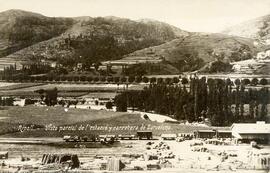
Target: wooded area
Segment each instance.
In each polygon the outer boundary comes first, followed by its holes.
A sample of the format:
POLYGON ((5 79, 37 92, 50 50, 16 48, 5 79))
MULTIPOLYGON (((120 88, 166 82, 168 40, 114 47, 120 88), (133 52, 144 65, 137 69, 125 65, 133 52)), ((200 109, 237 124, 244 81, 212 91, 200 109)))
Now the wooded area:
POLYGON ((128 107, 136 108, 142 111, 147 111, 145 112, 153 111, 156 113, 170 116, 179 120, 188 120, 189 122, 202 121, 206 118, 209 118, 212 124, 219 126, 230 125, 236 122, 252 122, 260 120, 267 121, 267 104, 269 104, 269 92, 267 87, 262 87, 261 89, 251 88, 246 89, 245 82, 235 81, 235 88, 230 79, 225 80, 217 79, 210 79, 206 80, 205 78, 199 79, 194 78, 190 80, 189 88, 186 87, 186 80, 184 85, 179 85, 171 83, 160 82, 151 84, 142 91, 127 91, 115 97, 115 102, 118 111, 126 111, 128 107), (248 110, 244 109, 248 104, 248 110))

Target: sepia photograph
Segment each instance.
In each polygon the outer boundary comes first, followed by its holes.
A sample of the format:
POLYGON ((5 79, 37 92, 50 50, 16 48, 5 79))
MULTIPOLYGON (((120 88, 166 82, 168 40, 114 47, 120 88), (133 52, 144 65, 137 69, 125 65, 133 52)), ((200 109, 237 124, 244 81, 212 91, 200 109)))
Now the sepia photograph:
POLYGON ((198 173, 270 173, 270 0, 0 0, 0 173, 198 173))

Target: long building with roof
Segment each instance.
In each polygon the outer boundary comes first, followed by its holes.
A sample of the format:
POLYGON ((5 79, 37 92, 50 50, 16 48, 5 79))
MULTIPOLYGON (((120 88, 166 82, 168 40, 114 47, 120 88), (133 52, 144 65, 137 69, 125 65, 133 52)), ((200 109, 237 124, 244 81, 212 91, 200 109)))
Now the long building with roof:
POLYGON ((234 123, 231 127, 232 134, 234 138, 238 141, 247 142, 255 141, 259 143, 268 143, 269 145, 270 139, 270 124, 262 121, 258 121, 260 122, 252 123, 234 123))

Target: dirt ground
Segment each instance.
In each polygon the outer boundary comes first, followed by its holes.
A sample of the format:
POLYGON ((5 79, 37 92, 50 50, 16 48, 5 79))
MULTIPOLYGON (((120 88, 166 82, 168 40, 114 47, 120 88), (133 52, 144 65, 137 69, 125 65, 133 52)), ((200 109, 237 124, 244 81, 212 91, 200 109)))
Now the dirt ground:
MULTIPOLYGON (((203 144, 210 151, 206 152, 194 152, 190 146, 190 144, 194 143, 194 140, 186 141, 182 142, 157 140, 153 141, 143 140, 126 140, 121 142, 121 146, 109 148, 97 148, 93 149, 87 148, 60 148, 38 145, 20 145, 14 144, 10 145, 4 144, 0 144, 0 151, 8 151, 10 158, 4 162, 8 165, 19 166, 36 166, 40 165, 42 154, 47 153, 63 153, 78 154, 81 164, 81 168, 86 168, 87 166, 99 161, 106 162, 106 159, 110 157, 116 157, 121 159, 124 163, 126 162, 127 167, 135 163, 143 167, 146 163, 155 163, 155 160, 144 161, 142 158, 136 159, 123 157, 124 154, 139 154, 144 155, 155 150, 153 149, 149 149, 147 143, 150 142, 155 142, 151 145, 159 144, 160 142, 164 142, 171 148, 169 149, 176 157, 172 159, 168 159, 172 167, 162 168, 159 170, 154 170, 148 171, 154 173, 164 173, 162 172, 176 173, 182 172, 189 173, 194 173, 217 172, 223 173, 227 172, 256 173, 265 173, 268 171, 262 170, 245 170, 245 164, 248 168, 247 152, 255 149, 248 145, 243 144, 239 145, 233 145, 221 146, 209 144, 203 144), (224 152, 236 155, 236 157, 228 157, 228 159, 224 160, 217 153, 224 152), (22 162, 20 157, 27 157, 31 160, 22 162), (99 159, 95 159, 98 155, 99 159)), ((122 171, 120 172, 137 173, 146 172, 145 170, 141 171, 122 171)), ((109 172, 107 171, 96 171, 91 170, 91 172, 109 172)), ((269 146, 265 146, 264 149, 269 151, 269 146)), ((84 172, 87 170, 75 170, 74 171, 84 172)), ((48 140, 56 140, 52 138, 48 140)), ((20 141, 24 139, 16 139, 20 141)))

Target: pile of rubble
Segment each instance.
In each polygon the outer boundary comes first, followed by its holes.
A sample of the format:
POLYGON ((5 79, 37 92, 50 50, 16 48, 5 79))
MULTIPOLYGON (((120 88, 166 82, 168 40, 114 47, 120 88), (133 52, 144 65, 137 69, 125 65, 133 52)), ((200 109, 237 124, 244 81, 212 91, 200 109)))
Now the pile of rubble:
POLYGON ((160 169, 166 167, 166 168, 171 167, 172 167, 172 164, 170 160, 175 158, 175 154, 170 150, 170 146, 162 141, 156 144, 153 142, 148 142, 146 148, 147 150, 141 157, 131 160, 129 166, 128 164, 126 169, 131 170, 135 170, 133 169, 140 170, 147 170, 160 169))

